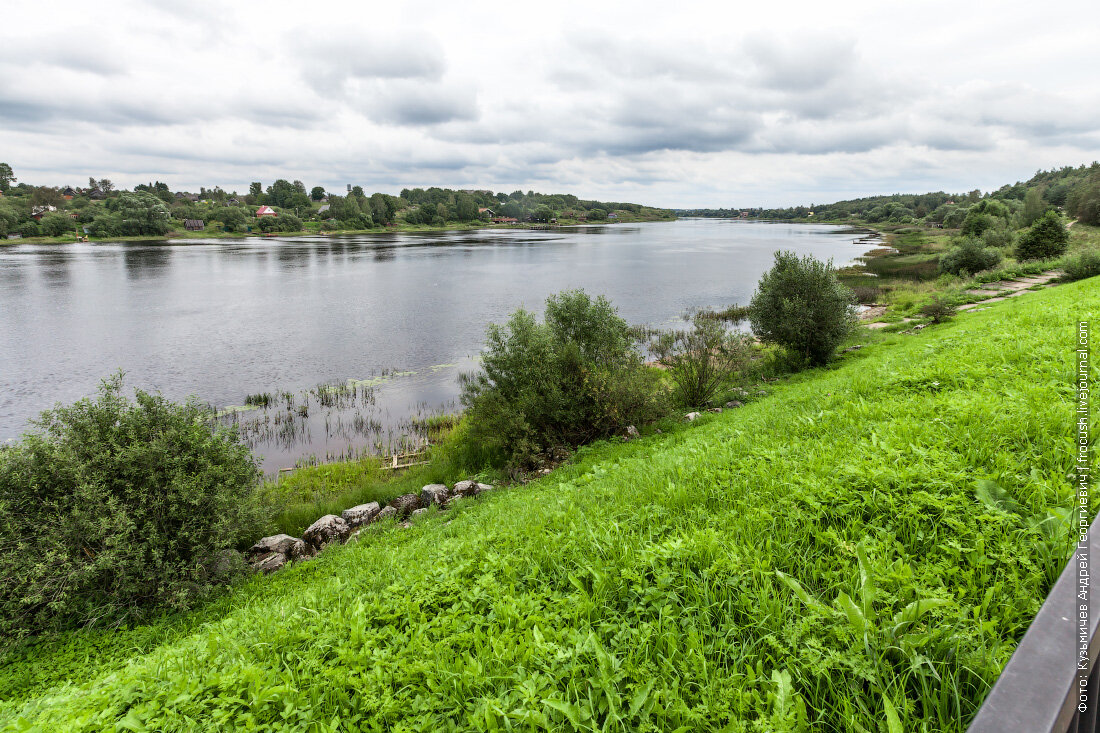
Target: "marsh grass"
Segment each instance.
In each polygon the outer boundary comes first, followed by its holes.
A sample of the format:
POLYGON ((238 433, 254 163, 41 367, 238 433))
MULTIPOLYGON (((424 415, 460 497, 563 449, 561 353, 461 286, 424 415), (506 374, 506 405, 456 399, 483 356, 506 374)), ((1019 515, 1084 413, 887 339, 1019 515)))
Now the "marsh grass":
MULTIPOLYGON (((270 577, 252 579, 206 611, 113 635, 75 633, 3 659, 0 724, 23 730, 334 730, 602 730, 963 731, 1043 601, 1072 546, 1062 516, 1072 504, 1072 452, 1066 449, 1072 413, 1071 357, 1066 325, 1100 310, 1100 293, 1083 281, 1001 303, 910 336, 871 333, 868 347, 842 356, 838 364, 797 374, 746 406, 636 441, 607 440, 579 449, 571 462, 541 482, 487 493, 441 515, 422 516, 408 531, 381 524, 352 543, 270 577)), ((408 473, 408 486, 454 475, 408 473)))

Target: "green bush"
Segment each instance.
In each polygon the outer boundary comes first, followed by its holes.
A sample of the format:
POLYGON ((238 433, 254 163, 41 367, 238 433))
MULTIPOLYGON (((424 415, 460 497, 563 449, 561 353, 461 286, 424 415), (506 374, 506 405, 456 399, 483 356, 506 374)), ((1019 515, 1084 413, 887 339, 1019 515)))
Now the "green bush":
POLYGON ((951 319, 956 314, 957 309, 953 302, 942 296, 935 296, 933 299, 920 308, 920 314, 930 318, 933 323, 938 324, 951 319))
POLYGON ((700 407, 709 403, 722 384, 734 374, 743 370, 750 361, 751 347, 745 335, 729 332, 723 322, 713 317, 696 316, 691 330, 660 333, 651 341, 651 349, 659 362, 667 368, 666 372, 676 386, 676 395, 681 405, 688 407, 700 407))
POLYGON ((25 237, 30 237, 39 236, 40 232, 38 224, 33 221, 27 221, 18 225, 15 229, 15 231, 25 237))
POLYGON ((114 623, 142 617, 154 608, 186 608, 230 577, 240 564, 229 551, 259 527, 262 517, 253 496, 261 476, 256 463, 234 432, 210 429, 207 412, 194 403, 183 405, 138 390, 133 403, 122 394, 122 373, 102 382, 97 399, 85 399, 44 412, 23 441, 0 454, 0 635, 18 635, 71 625, 114 623))
POLYGON ((1017 245, 1017 256, 1020 260, 1047 259, 1060 256, 1065 252, 1068 244, 1068 232, 1059 214, 1054 211, 1048 211, 1042 216, 1021 236, 1017 245))
POLYGON ((995 267, 1002 259, 1001 251, 993 247, 986 247, 982 239, 975 237, 966 237, 955 247, 941 255, 939 263, 939 273, 946 273, 954 275, 973 274, 995 267))
POLYGON ((1087 249, 1067 258, 1063 265, 1067 280, 1079 280, 1100 275, 1100 250, 1094 249, 1087 249))
POLYGON ((852 331, 858 322, 852 308, 855 298, 853 292, 838 281, 831 262, 822 262, 811 256, 798 257, 794 252, 776 252, 774 266, 761 279, 750 303, 750 321, 753 331, 762 342, 777 344, 812 365, 821 365, 829 360, 837 347, 852 331))
POLYGON ((40 223, 40 228, 43 235, 48 236, 59 236, 74 232, 74 222, 68 215, 53 213, 43 217, 40 223))
POLYGON ((463 439, 478 446, 479 454, 492 464, 520 468, 536 464, 539 456, 561 448, 569 448, 623 431, 627 425, 648 422, 660 414, 655 377, 647 370, 635 348, 631 329, 603 296, 593 299, 582 291, 567 291, 546 299, 545 322, 539 323, 533 314, 521 309, 513 314, 505 326, 490 324, 480 372, 462 376, 462 398, 469 427, 463 439))

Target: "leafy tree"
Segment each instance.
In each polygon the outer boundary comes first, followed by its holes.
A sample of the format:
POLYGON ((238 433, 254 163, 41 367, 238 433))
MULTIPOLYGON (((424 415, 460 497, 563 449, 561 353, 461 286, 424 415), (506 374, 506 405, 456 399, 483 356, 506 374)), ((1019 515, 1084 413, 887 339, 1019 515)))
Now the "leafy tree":
POLYGON ((941 255, 939 263, 939 272, 960 275, 968 274, 972 275, 994 267, 1001 261, 1002 257, 1001 251, 993 247, 987 247, 982 238, 974 237, 965 237, 953 248, 941 255))
POLYGON ((1035 222, 1030 229, 1021 236, 1017 245, 1017 257, 1021 260, 1044 259, 1057 257, 1064 253, 1068 245, 1068 232, 1059 214, 1054 211, 1048 211, 1035 222))
POLYGON ((97 186, 98 188, 103 194, 108 195, 116 189, 113 183, 110 179, 105 178, 99 180, 97 186))
POLYGON ((547 298, 544 323, 539 323, 533 314, 523 310, 516 311, 505 326, 490 325, 479 372, 462 376, 462 399, 468 420, 467 445, 476 447, 490 463, 522 467, 537 464, 539 456, 621 432, 629 424, 639 425, 657 416, 659 409, 654 378, 645 368, 634 344, 631 329, 604 297, 592 298, 582 291, 569 291, 547 298))
POLYGON ((57 213, 52 213, 42 218, 40 222, 41 233, 46 236, 59 236, 73 232, 74 228, 74 222, 68 215, 57 213))
POLYGON ((350 193, 356 198, 359 199, 365 198, 365 194, 363 188, 358 185, 353 186, 350 193))
POLYGON ((38 224, 32 220, 20 223, 15 229, 15 231, 25 237, 30 237, 39 236, 40 232, 38 224))
POLYGON ((305 185, 301 180, 296 180, 292 183, 295 193, 303 195, 307 194, 305 185))
POLYGON ((316 186, 311 189, 310 198, 314 201, 319 201, 325 197, 325 189, 321 186, 316 186))
POLYGON ((994 223, 993 217, 987 213, 979 212, 975 208, 970 210, 962 224, 960 233, 965 236, 979 236, 988 229, 992 227, 994 223))
POLYGON ((0 191, 7 193, 11 186, 17 179, 14 175, 13 170, 9 164, 0 162, 0 191))
POLYGON ((840 283, 831 262, 822 262, 811 256, 798 257, 794 252, 776 252, 774 265, 761 279, 749 305, 749 318, 754 332, 761 341, 780 345, 812 365, 824 365, 832 356, 836 348, 855 328, 857 319, 852 309, 855 297, 851 290, 840 283))
POLYGON ((1046 206, 1043 201, 1042 194, 1039 188, 1032 187, 1028 189, 1025 195, 1023 216, 1022 223, 1026 226, 1030 226, 1046 211, 1046 206))
POLYGON ((283 213, 276 217, 266 216, 259 219, 257 223, 258 228, 263 232, 288 232, 299 231, 302 227, 302 223, 300 219, 292 214, 287 213, 283 213))
POLYGON ((264 204, 263 189, 262 182, 251 182, 249 188, 248 203, 253 205, 264 204))
POLYGON ((43 186, 39 187, 35 187, 31 195, 30 202, 32 206, 60 206, 64 200, 59 189, 55 187, 50 187, 43 186))
POLYGON ((155 608, 186 608, 202 598, 243 564, 229 562, 228 551, 262 524, 262 515, 254 498, 261 473, 234 431, 210 428, 209 413, 196 403, 178 404, 138 389, 134 402, 124 397, 121 373, 103 382, 96 397, 44 412, 21 443, 0 453, 0 635, 20 635, 58 627, 144 618, 155 608))
POLYGON ((677 396, 681 404, 688 407, 700 407, 709 403, 721 385, 734 373, 742 370, 749 362, 751 347, 743 334, 729 332, 724 323, 715 318, 695 316, 691 330, 680 330, 661 333, 651 340, 650 348, 660 363, 666 367, 668 375, 676 385, 677 396))
POLYGON ((131 236, 148 235, 164 235, 170 230, 170 214, 163 202, 154 195, 145 191, 136 191, 132 193, 123 193, 108 202, 117 217, 120 229, 119 234, 131 236))
POLYGON ((586 217, 588 221, 605 221, 607 218, 607 212, 600 208, 595 208, 588 211, 586 217))
POLYGON ((470 195, 460 193, 456 197, 456 219, 465 222, 472 221, 478 218, 478 205, 470 195))
POLYGON ((556 217, 556 213, 547 206, 543 205, 538 207, 532 214, 533 220, 537 222, 541 222, 545 223, 556 217))
POLYGON ((237 207, 222 207, 215 210, 211 218, 222 223, 230 231, 236 231, 245 226, 247 219, 246 213, 241 209, 237 207))

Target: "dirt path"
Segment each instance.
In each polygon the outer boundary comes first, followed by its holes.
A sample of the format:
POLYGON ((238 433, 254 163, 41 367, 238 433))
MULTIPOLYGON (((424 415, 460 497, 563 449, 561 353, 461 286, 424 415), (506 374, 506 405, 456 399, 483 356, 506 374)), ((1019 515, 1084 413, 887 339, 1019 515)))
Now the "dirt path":
MULTIPOLYGON (((988 304, 1027 294, 1032 288, 1053 286, 1053 282, 1064 273, 1058 270, 1051 270, 1038 275, 993 282, 965 291, 969 295, 982 298, 980 301, 959 306, 958 311, 968 311, 982 308, 988 304)), ((881 317, 886 309, 879 307, 872 307, 860 315, 868 328, 877 330, 898 323, 908 323, 922 319, 907 318, 891 323, 874 320, 881 317)))

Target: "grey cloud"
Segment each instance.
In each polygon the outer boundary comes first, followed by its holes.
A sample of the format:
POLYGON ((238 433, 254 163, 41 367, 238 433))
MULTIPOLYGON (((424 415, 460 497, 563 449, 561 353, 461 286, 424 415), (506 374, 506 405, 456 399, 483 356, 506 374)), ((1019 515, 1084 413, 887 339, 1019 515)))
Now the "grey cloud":
POLYGON ((368 117, 378 122, 394 125, 429 126, 455 121, 474 121, 478 116, 476 93, 471 89, 440 84, 423 84, 412 82, 379 84, 375 93, 366 95, 360 106, 368 117))
POLYGON ((804 91, 824 86, 851 72, 857 61, 854 40, 833 38, 781 39, 773 37, 756 36, 748 41, 745 47, 756 68, 760 85, 769 88, 790 91, 804 91))
POLYGON ((378 79, 416 79, 439 80, 447 68, 441 46, 434 38, 425 34, 406 33, 391 35, 346 31, 307 38, 302 44, 304 53, 302 74, 307 83, 326 93, 335 92, 350 82, 378 79))

